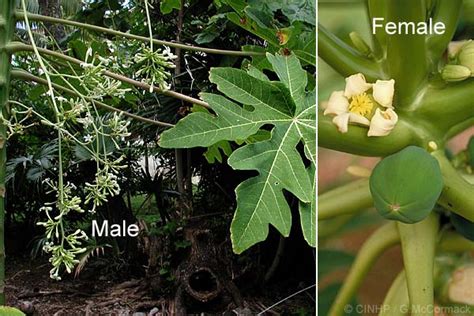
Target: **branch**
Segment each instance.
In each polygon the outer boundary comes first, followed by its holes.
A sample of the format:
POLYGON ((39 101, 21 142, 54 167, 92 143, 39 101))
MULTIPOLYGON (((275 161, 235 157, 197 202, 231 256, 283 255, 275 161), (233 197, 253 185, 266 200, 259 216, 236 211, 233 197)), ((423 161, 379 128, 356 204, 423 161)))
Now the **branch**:
MULTIPOLYGON (((201 100, 188 96, 182 94, 174 91, 166 90, 162 90, 154 86, 153 87, 153 91, 165 95, 191 103, 200 105, 209 109, 209 105, 205 102, 201 100)), ((109 71, 104 71, 103 74, 109 77, 113 78, 122 82, 125 82, 144 90, 149 91, 150 85, 146 83, 140 82, 119 74, 114 73, 109 71)), ((79 65, 83 63, 81 60, 65 55, 61 53, 42 48, 37 48, 40 53, 48 55, 65 60, 74 64, 79 65)), ((18 42, 13 42, 8 45, 6 49, 11 53, 22 51, 33 51, 33 47, 29 45, 18 42)))
MULTIPOLYGON (((90 30, 109 34, 126 38, 147 42, 151 39, 137 35, 122 32, 99 26, 84 23, 41 15, 38 14, 26 13, 29 20, 69 25, 90 30)), ((153 39, 153 43, 160 45, 164 45, 185 50, 204 52, 210 54, 214 54, 238 56, 264 56, 265 52, 243 51, 238 51, 214 49, 195 46, 160 40, 153 39)), ((23 11, 17 11, 15 14, 16 19, 21 20, 25 17, 23 11)))
POLYGON ((420 222, 413 224, 397 223, 401 241, 404 265, 406 275, 411 311, 411 316, 426 316, 433 315, 434 293, 433 277, 434 273, 434 267, 435 251, 439 226, 438 215, 433 212, 427 218, 420 222))
POLYGON ((373 202, 369 187, 369 179, 363 179, 355 181, 319 195, 318 200, 318 220, 324 220, 333 218, 342 215, 350 214, 356 212, 361 211, 370 207, 373 206, 373 202))
POLYGON ((442 236, 439 246, 440 250, 447 252, 461 253, 470 252, 474 251, 474 241, 469 240, 457 233, 453 231, 446 231, 442 236))
POLYGON ((424 117, 427 121, 432 122, 435 128, 439 130, 444 134, 448 132, 452 128, 460 124, 474 116, 473 108, 474 104, 474 79, 468 79, 462 82, 447 84, 444 88, 429 87, 424 93, 420 102, 420 106, 416 111, 420 116, 424 117))
MULTIPOLYGON (((372 22, 372 17, 385 18, 383 19, 387 20, 387 11, 385 8, 385 2, 378 0, 367 0, 367 5, 368 21, 371 26, 372 22)), ((374 53, 377 57, 382 58, 386 55, 387 40, 387 34, 383 28, 374 34, 371 32, 373 44, 374 53)))
POLYGON ((426 40, 432 65, 435 65, 446 49, 449 43, 453 37, 456 30, 458 20, 461 12, 462 4, 462 0, 451 0, 449 1, 438 1, 437 4, 436 11, 433 16, 433 23, 442 22, 446 27, 445 31, 442 35, 434 34, 427 37, 426 40))
POLYGON ((318 230, 317 234, 318 236, 319 246, 321 247, 323 243, 323 240, 330 237, 341 230, 344 226, 346 224, 353 218, 358 215, 354 213, 347 215, 343 215, 327 220, 319 220, 317 224, 318 224, 318 230))
POLYGON ((438 202, 441 205, 445 208, 473 222, 474 222, 474 186, 466 181, 455 169, 442 151, 436 151, 431 154, 439 161, 444 181, 444 188, 438 202))
MULTIPOLYGON (((113 107, 101 102, 88 97, 85 97, 86 100, 90 101, 99 106, 107 110, 122 113, 123 115, 142 122, 146 123, 160 126, 165 127, 171 127, 175 125, 168 123, 154 120, 130 113, 120 109, 113 107)), ((12 78, 17 79, 26 80, 36 82, 43 85, 47 85, 47 80, 41 78, 22 70, 12 70, 11 73, 12 78)), ((79 96, 76 92, 70 89, 55 83, 52 83, 52 85, 55 89, 63 91, 71 95, 79 96)))
POLYGON ((400 239, 395 222, 391 222, 381 227, 370 236, 360 249, 347 277, 346 278, 329 312, 329 316, 337 316, 344 315, 344 308, 351 300, 355 294, 369 270, 384 251, 398 243, 400 239))
POLYGON ((447 132, 445 136, 445 140, 448 140, 462 132, 471 127, 474 126, 474 116, 450 128, 447 132))
POLYGON ((418 139, 411 126, 406 122, 400 119, 392 132, 388 136, 380 137, 367 137, 367 128, 351 125, 347 133, 340 133, 332 121, 332 117, 323 115, 322 111, 318 112, 318 137, 319 145, 326 148, 348 153, 364 156, 385 156, 399 151, 409 145, 414 144, 421 145, 422 141, 418 139))
POLYGON ((379 64, 369 59, 364 57, 351 47, 331 33, 320 24, 318 27, 318 46, 319 56, 327 63, 344 77, 357 73, 363 73, 369 81, 373 81, 385 77, 381 70, 379 64))

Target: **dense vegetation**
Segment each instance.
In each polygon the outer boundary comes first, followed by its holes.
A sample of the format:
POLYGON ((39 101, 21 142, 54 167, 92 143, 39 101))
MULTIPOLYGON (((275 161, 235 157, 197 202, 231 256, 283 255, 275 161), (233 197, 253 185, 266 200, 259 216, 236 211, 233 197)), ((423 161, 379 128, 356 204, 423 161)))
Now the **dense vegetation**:
MULTIPOLYGON (((115 282, 133 277, 143 281, 138 284, 154 299, 166 299, 166 307, 179 313, 246 308, 255 312, 300 289, 314 287, 315 203, 314 185, 315 169, 315 10, 313 2, 199 1, 45 1, 27 0, 13 4, 5 0, 1 12, 16 29, 5 41, 8 58, 12 53, 8 92, 3 91, 4 121, 7 160, 4 165, 6 189, 5 219, 7 254, 21 257, 50 258, 50 276, 60 282, 103 275, 115 282), (139 237, 95 237, 91 235, 92 222, 139 226, 139 237), (259 152, 263 158, 251 160, 259 152)), ((306 294, 282 308, 292 312, 311 313, 313 302, 306 294)))

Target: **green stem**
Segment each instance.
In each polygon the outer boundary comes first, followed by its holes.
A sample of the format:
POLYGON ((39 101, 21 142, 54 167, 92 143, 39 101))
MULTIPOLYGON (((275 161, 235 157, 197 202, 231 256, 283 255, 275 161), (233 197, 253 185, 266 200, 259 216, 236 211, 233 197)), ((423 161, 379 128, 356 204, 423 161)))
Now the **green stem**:
POLYGON ((449 231, 442 234, 441 240, 438 246, 440 250, 447 252, 461 253, 470 252, 474 252, 474 241, 469 240, 457 233, 453 231, 449 231))
MULTIPOLYGON (((379 58, 386 58, 387 33, 382 29, 375 33, 375 34, 371 32, 373 41, 374 51, 375 55, 379 58)), ((387 13, 385 9, 385 2, 378 0, 367 0, 367 9, 369 18, 369 22, 372 23, 371 18, 375 17, 387 19, 387 13)))
POLYGON ((399 151, 407 146, 412 144, 419 145, 423 144, 421 140, 417 140, 417 137, 412 128, 408 123, 400 119, 392 132, 388 136, 380 137, 367 137, 367 128, 353 125, 350 126, 348 132, 343 134, 339 132, 332 121, 332 117, 323 115, 320 110, 318 117, 318 135, 319 145, 326 148, 363 156, 385 156, 399 151))
POLYGON ((340 231, 341 228, 357 215, 356 213, 346 215, 342 215, 331 219, 325 220, 318 220, 318 229, 317 231, 319 244, 320 248, 324 242, 324 239, 331 237, 335 234, 340 231))
POLYGON ((318 53, 321 58, 344 77, 357 73, 363 73, 369 81, 382 78, 384 77, 377 63, 363 56, 354 49, 346 44, 323 27, 324 26, 318 25, 318 53))
MULTIPOLYGON (((15 1, 1 1, 0 4, 0 112, 4 119, 8 119, 8 107, 7 103, 9 98, 11 62, 11 55, 6 48, 13 37, 15 26, 14 11, 15 1)), ((5 233, 5 199, 6 189, 5 185, 6 163, 7 158, 6 149, 6 141, 7 137, 5 124, 0 124, 0 305, 5 305, 5 247, 4 243, 5 233)))
MULTIPOLYGON (((107 28, 89 24, 68 20, 35 14, 27 13, 27 17, 32 21, 38 21, 68 25, 103 33, 146 42, 151 40, 147 37, 146 37, 118 31, 107 28)), ((153 38, 153 43, 160 45, 165 45, 170 47, 179 48, 184 50, 204 52, 210 54, 215 54, 235 56, 264 56, 265 52, 239 51, 226 50, 207 48, 201 47, 154 39, 153 38)), ((23 19, 23 11, 17 11, 14 16, 19 20, 23 19)))
MULTIPOLYGON (((173 91, 167 90, 162 90, 154 86, 153 89, 155 92, 188 102, 192 104, 197 104, 207 108, 210 106, 205 102, 201 100, 173 91)), ((104 71, 103 74, 111 78, 127 83, 144 90, 149 91, 150 87, 149 84, 134 80, 125 76, 108 71, 104 71)), ((61 53, 42 48, 36 48, 40 53, 52 56, 79 65, 83 63, 81 60, 65 55, 61 53)), ((13 42, 8 47, 8 51, 11 53, 22 51, 33 51, 33 47, 29 45, 18 42, 13 42)))
POLYGON ((153 38, 152 25, 149 10, 149 5, 148 0, 144 0, 146 16, 147 18, 147 23, 149 35, 150 43, 150 50, 153 51, 153 38))
MULTIPOLYGON (((401 34, 397 33, 386 37, 387 45, 386 68, 390 77, 396 80, 396 101, 397 107, 408 106, 416 96, 420 87, 427 79, 428 69, 426 43, 426 39, 424 35, 414 34, 401 34)), ((426 4, 424 0, 385 0, 384 7, 386 11, 387 21, 391 21, 396 23, 405 22, 415 22, 413 23, 425 22, 426 18, 426 4)))
POLYGON ((364 179, 355 181, 319 195, 318 200, 318 220, 324 220, 333 218, 341 215, 345 215, 364 210, 374 205, 373 202, 369 187, 369 179, 364 179))
MULTIPOLYGON (((156 125, 164 127, 172 127, 175 125, 168 123, 150 119, 131 113, 125 111, 111 106, 101 102, 85 96, 85 99, 109 111, 117 112, 136 120, 149 124, 156 125)), ((23 70, 11 70, 11 77, 15 79, 27 80, 31 81, 36 82, 43 85, 47 85, 47 80, 33 75, 23 70)), ((79 94, 72 90, 68 88, 53 82, 52 85, 56 90, 61 90, 64 92, 74 96, 79 96, 79 94)))
POLYGON ((444 134, 454 127, 472 118, 472 114, 474 94, 474 79, 469 79, 462 82, 449 84, 442 88, 438 88, 430 87, 424 92, 423 96, 420 100, 420 106, 416 111, 417 116, 425 118, 428 122, 433 122, 433 126, 444 134))
POLYGON ((380 311, 379 316, 404 316, 408 315, 409 298, 406 277, 403 270, 395 279, 386 295, 380 311))
POLYGON ((330 309, 329 316, 339 316, 344 315, 344 308, 351 300, 368 272, 375 262, 385 250, 393 246, 399 242, 399 236, 396 225, 395 223, 391 222, 381 227, 371 235, 358 252, 356 259, 337 296, 330 309))
POLYGON ((412 316, 433 316, 434 292, 433 280, 434 270, 434 258, 439 226, 438 217, 435 213, 431 213, 427 218, 420 222, 413 224, 397 223, 401 241, 404 264, 408 287, 408 292, 410 300, 410 310, 412 316))
POLYGON ((452 165, 445 155, 443 151, 436 151, 431 154, 439 161, 444 181, 444 189, 438 201, 438 203, 447 209, 469 220, 474 222, 474 186, 465 180, 452 165))
POLYGON ((442 34, 432 34, 426 38, 429 56, 434 69, 436 69, 437 63, 453 37, 456 29, 462 6, 462 0, 451 0, 449 1, 437 1, 436 11, 433 15, 433 23, 442 22, 445 26, 445 32, 442 34))
POLYGON ((469 128, 473 126, 474 126, 474 117, 471 117, 462 122, 455 125, 448 130, 445 135, 445 140, 448 140, 459 134, 469 128))

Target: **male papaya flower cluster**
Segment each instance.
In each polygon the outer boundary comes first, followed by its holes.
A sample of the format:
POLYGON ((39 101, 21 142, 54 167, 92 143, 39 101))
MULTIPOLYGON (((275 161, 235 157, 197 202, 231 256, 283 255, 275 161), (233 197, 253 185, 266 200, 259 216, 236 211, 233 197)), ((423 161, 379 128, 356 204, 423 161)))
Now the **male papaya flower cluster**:
POLYGON ((136 54, 134 61, 139 68, 134 75, 137 77, 141 77, 142 81, 150 85, 149 93, 153 91, 153 87, 156 86, 162 90, 169 90, 171 86, 167 81, 171 78, 171 74, 168 70, 176 67, 173 61, 177 56, 172 53, 169 47, 165 47, 163 51, 159 50, 154 50, 143 45, 142 47, 142 51, 136 54))
POLYGON ((395 126, 398 120, 398 115, 394 112, 393 101, 395 81, 393 79, 389 80, 377 80, 374 84, 366 82, 364 75, 359 73, 349 76, 346 80, 345 91, 334 91, 325 105, 324 115, 335 115, 333 122, 341 133, 347 133, 349 123, 361 125, 369 127, 368 136, 387 136, 395 126))
POLYGON ((51 254, 50 261, 53 267, 50 271, 50 277, 56 280, 61 280, 59 275, 61 266, 64 266, 69 274, 74 266, 78 261, 77 256, 87 250, 81 246, 81 241, 88 238, 85 232, 79 229, 72 233, 67 232, 63 223, 63 218, 71 212, 83 213, 84 211, 81 205, 82 201, 81 198, 73 193, 77 188, 73 183, 67 183, 60 189, 58 183, 50 180, 45 180, 45 183, 51 188, 51 192, 56 192, 56 202, 46 203, 40 210, 45 212, 48 221, 42 222, 36 224, 45 227, 47 240, 42 250, 51 254), (56 209, 60 213, 55 216, 51 214, 56 209))
POLYGON ((81 78, 81 85, 86 91, 88 97, 99 100, 103 100, 104 97, 109 96, 115 96, 119 98, 123 98, 127 92, 132 90, 129 88, 121 88, 123 82, 103 75, 106 70, 106 67, 112 59, 102 57, 98 55, 93 55, 92 48, 88 48, 85 59, 80 65, 84 70, 81 78), (89 59, 92 55, 92 59, 89 63, 89 59))
POLYGON ((474 41, 470 40, 466 41, 455 41, 450 43, 448 47, 448 57, 450 63, 445 66, 442 71, 441 75, 444 80, 450 82, 462 81, 474 76, 474 41))

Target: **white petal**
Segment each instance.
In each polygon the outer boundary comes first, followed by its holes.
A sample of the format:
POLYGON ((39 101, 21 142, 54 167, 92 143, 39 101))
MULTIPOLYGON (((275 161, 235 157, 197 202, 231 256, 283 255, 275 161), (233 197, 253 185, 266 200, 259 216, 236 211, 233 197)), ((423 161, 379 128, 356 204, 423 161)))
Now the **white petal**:
POLYGON ((346 85, 344 93, 345 98, 350 98, 356 95, 358 95, 369 90, 372 86, 372 84, 366 82, 366 80, 363 74, 359 73, 358 74, 352 75, 345 79, 346 81, 346 85))
POLYGON ((393 102, 394 90, 395 81, 392 79, 390 80, 377 80, 373 87, 373 96, 376 102, 377 102, 381 105, 388 108, 393 108, 392 103, 393 102))
POLYGON ((346 133, 348 130, 348 128, 350 113, 343 113, 334 117, 333 122, 337 127, 340 133, 346 133))
POLYGON ((344 95, 343 91, 334 91, 331 95, 327 103, 327 105, 324 112, 324 115, 332 114, 337 115, 348 112, 349 104, 349 103, 348 99, 344 97, 344 95))
POLYGON ((363 125, 368 126, 370 125, 370 121, 365 117, 355 113, 348 113, 350 114, 349 118, 349 122, 354 123, 360 124, 363 125))
POLYGON ((370 127, 368 132, 368 136, 384 136, 388 135, 395 126, 398 120, 398 115, 391 109, 389 108, 385 111, 381 111, 380 109, 376 109, 376 111, 370 123, 370 127))

